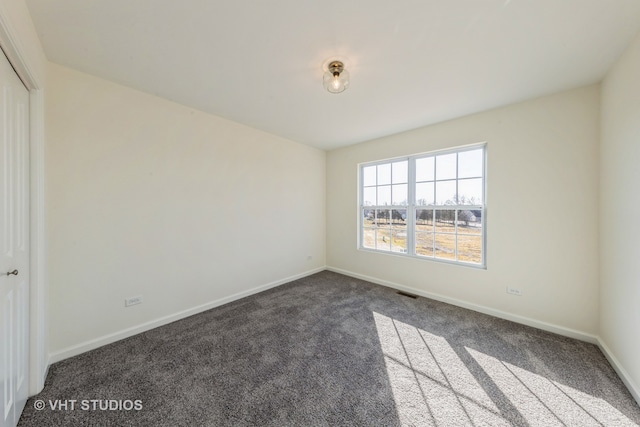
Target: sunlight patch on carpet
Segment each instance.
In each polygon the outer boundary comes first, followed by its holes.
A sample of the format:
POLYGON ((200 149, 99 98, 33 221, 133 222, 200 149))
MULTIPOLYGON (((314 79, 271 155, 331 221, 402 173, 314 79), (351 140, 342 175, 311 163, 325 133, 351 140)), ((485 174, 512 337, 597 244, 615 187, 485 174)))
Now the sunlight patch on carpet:
POLYGON ((470 348, 465 348, 482 367, 500 389, 513 403, 531 425, 558 426, 568 425, 591 426, 638 426, 634 422, 604 400, 549 379, 470 348))
POLYGON ((399 419, 403 425, 441 426, 446 425, 474 425, 507 426, 511 425, 501 414, 499 410, 444 338, 432 334, 373 311, 374 318, 399 419))

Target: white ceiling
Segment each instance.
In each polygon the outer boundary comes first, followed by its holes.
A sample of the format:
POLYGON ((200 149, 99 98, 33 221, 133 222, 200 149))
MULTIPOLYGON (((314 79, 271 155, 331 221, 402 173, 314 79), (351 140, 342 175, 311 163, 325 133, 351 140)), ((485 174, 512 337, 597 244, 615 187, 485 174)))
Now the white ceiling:
POLYGON ((242 1, 194 0, 26 0, 49 60, 293 140, 326 150, 379 137, 531 98, 600 81, 640 28, 640 0, 375 0, 357 1, 267 0, 242 1), (333 57, 343 58, 351 76, 351 87, 341 94, 330 94, 322 88, 322 63, 333 57))

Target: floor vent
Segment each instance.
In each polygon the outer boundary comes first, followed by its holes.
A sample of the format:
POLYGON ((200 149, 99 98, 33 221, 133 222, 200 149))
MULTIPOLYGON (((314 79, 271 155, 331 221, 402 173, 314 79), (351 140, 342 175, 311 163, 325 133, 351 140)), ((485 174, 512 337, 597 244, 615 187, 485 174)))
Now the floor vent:
POLYGON ((419 297, 416 295, 412 294, 401 291, 397 291, 397 294, 400 295, 414 299, 416 299, 419 297))

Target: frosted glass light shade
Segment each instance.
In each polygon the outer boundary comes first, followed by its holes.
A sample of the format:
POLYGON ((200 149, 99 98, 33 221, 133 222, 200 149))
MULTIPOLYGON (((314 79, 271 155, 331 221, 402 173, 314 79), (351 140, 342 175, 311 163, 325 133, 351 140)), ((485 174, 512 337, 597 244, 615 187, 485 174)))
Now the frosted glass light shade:
POLYGON ((324 74, 323 79, 323 83, 324 87, 328 92, 333 93, 340 93, 344 91, 349 85, 349 75, 348 71, 344 70, 344 67, 342 63, 338 61, 335 61, 329 64, 328 69, 324 74))

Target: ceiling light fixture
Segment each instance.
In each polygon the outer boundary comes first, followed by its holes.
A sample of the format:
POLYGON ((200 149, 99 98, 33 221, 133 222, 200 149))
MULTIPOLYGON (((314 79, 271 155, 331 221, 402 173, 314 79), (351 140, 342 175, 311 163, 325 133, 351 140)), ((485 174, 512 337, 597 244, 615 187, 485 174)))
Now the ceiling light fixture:
POLYGON ((327 69, 323 77, 323 85, 326 90, 331 93, 342 93, 349 85, 349 73, 344 69, 344 65, 342 61, 333 60, 328 63, 327 69))

